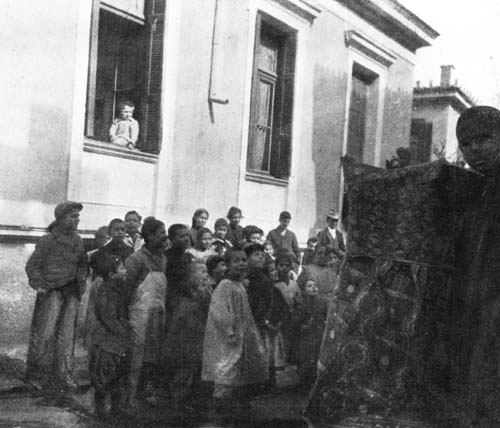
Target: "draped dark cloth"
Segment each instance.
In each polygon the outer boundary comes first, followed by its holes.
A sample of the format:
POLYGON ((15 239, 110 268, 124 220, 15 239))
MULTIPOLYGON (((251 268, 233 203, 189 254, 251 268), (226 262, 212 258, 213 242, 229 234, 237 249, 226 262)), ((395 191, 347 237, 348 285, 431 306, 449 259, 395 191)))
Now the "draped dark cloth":
MULTIPOLYGON (((455 286, 458 271, 461 275, 469 268, 463 263, 464 254, 459 252, 461 240, 471 244, 474 239, 468 239, 467 214, 479 203, 484 182, 481 175, 442 161, 392 170, 385 170, 353 163, 348 159, 343 159, 349 210, 347 217, 348 233, 346 258, 341 268, 339 284, 329 306, 327 323, 318 362, 317 378, 304 414, 309 421, 317 425, 322 421, 338 419, 360 411, 391 413, 425 408, 435 391, 449 391, 453 375, 464 371, 450 354, 450 350, 457 346, 456 330, 452 326, 452 313, 456 312, 454 306, 463 300, 465 286, 455 286)), ((456 320, 464 318, 462 312, 456 320)))

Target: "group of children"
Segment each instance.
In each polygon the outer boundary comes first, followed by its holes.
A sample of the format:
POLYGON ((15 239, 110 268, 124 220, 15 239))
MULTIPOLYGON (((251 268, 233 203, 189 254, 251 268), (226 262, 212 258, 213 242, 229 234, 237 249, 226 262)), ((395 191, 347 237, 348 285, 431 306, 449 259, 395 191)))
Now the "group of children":
MULTIPOLYGON (((96 249, 88 252, 89 278, 87 316, 85 328, 85 341, 89 351, 90 378, 95 391, 95 411, 100 418, 117 412, 131 414, 138 412, 140 394, 151 404, 155 403, 159 391, 167 388, 176 407, 184 412, 196 412, 197 395, 206 393, 209 384, 216 414, 234 414, 235 409, 246 410, 251 393, 276 389, 276 375, 287 365, 296 365, 303 384, 307 386, 315 379, 315 366, 325 324, 327 299, 335 287, 339 261, 328 248, 314 247, 315 240, 308 241, 308 250, 314 254, 297 276, 297 255, 284 245, 279 249, 270 242, 263 242, 263 231, 255 225, 241 226, 241 210, 232 206, 226 219, 217 219, 213 233, 207 228, 208 212, 203 209, 195 211, 191 228, 181 224, 173 224, 166 231, 164 223, 152 217, 142 218, 136 211, 128 212, 123 219, 112 219, 108 226, 99 228, 95 236, 96 249)), ((292 244, 296 237, 287 228, 290 218, 289 212, 279 215, 287 220, 285 229, 292 244)))

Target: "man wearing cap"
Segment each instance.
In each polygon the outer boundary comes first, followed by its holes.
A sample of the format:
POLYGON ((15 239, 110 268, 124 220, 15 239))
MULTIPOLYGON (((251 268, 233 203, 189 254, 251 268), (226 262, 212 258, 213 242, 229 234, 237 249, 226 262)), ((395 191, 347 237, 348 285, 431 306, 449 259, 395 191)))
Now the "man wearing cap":
POLYGON ((294 271, 297 272, 301 255, 300 250, 296 236, 293 232, 288 229, 289 224, 291 220, 291 214, 287 211, 280 212, 279 221, 279 226, 268 233, 267 237, 267 241, 271 242, 275 252, 281 249, 286 249, 293 255, 293 261, 294 271))
POLYGON ((500 426, 500 390, 500 214, 500 111, 492 107, 484 106, 475 106, 462 113, 457 123, 456 133, 460 149, 470 168, 484 176, 484 183, 480 203, 468 208, 465 214, 466 220, 463 235, 466 241, 458 252, 461 256, 464 268, 457 277, 457 281, 452 290, 452 340, 450 353, 454 370, 454 385, 459 392, 465 393, 481 426, 500 426), (465 391, 461 391, 463 384, 465 391))
POLYGON ((319 232, 318 232, 317 236, 318 242, 317 247, 324 246, 332 247, 334 250, 334 252, 341 261, 345 255, 345 246, 342 234, 337 228, 339 217, 338 213, 332 208, 328 213, 326 219, 327 227, 319 232))
POLYGON ((55 220, 48 227, 49 233, 40 239, 26 265, 26 270, 30 287, 37 291, 35 306, 33 315, 27 360, 26 377, 31 380, 54 383, 58 386, 73 388, 77 387, 71 375, 73 363, 75 325, 81 296, 84 290, 87 271, 86 264, 86 256, 82 239, 76 234, 82 203, 67 201, 57 205, 54 212, 55 220))

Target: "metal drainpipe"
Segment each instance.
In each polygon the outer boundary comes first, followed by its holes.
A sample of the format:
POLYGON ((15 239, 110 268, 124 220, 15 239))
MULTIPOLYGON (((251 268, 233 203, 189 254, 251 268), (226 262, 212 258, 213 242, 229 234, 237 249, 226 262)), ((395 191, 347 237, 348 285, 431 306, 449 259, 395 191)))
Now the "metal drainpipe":
POLYGON ((218 12, 219 0, 215 0, 213 26, 212 49, 211 56, 210 75, 208 99, 209 103, 228 104, 229 100, 221 97, 217 92, 216 81, 219 71, 217 67, 220 63, 222 57, 220 52, 221 44, 218 36, 218 31, 220 31, 221 22, 218 23, 218 12))

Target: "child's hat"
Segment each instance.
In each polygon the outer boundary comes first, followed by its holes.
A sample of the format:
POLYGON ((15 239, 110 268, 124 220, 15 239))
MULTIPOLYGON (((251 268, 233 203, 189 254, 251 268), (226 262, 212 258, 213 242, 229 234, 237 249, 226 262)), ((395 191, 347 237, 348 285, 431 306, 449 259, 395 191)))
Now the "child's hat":
POLYGON ((339 216, 338 212, 334 209, 330 209, 327 214, 327 218, 330 218, 335 220, 339 220, 339 216))
POLYGON ((83 206, 81 203, 72 201, 66 201, 59 204, 55 207, 54 214, 56 220, 60 220, 61 219, 67 214, 73 210, 75 209, 79 211, 83 210, 83 206))

